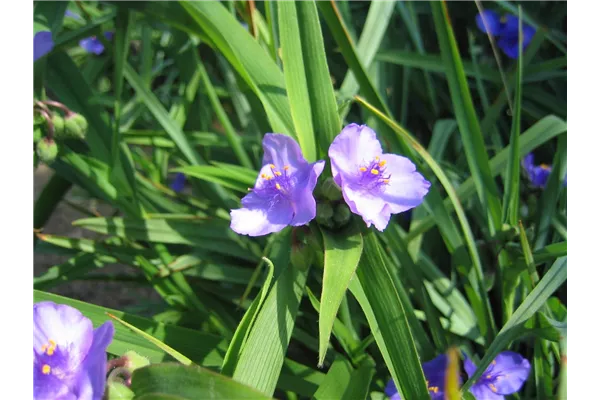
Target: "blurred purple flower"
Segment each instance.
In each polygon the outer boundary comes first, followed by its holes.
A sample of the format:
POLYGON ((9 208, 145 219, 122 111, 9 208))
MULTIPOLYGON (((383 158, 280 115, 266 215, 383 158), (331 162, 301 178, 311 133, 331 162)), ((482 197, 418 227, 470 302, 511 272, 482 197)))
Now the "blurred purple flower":
MULTIPOLYGON (((504 396, 518 392, 521 388, 528 377, 530 370, 530 365, 529 361, 517 353, 510 351, 504 351, 497 355, 478 381, 471 387, 470 391, 477 400, 505 400, 504 396)), ((465 370, 470 378, 476 370, 475 364, 468 358, 466 358, 464 364, 465 370)))
POLYGON ((181 173, 177 173, 175 177, 170 185, 170 187, 174 192, 178 193, 182 191, 184 189, 186 181, 186 177, 185 174, 181 173))
POLYGON ((81 16, 74 12, 66 9, 65 16, 74 18, 75 19, 82 19, 81 16))
POLYGON ((33 345, 34 359, 33 363, 34 373, 34 400, 56 400, 61 399, 98 400, 102 398, 105 389, 107 362, 106 349, 111 342, 114 334, 114 329, 112 322, 108 321, 94 331, 91 321, 74 308, 66 305, 61 305, 50 302, 41 302, 34 305, 33 310, 34 340, 33 345))
POLYGON ((324 169, 324 161, 318 161, 314 163, 308 163, 304 158, 297 142, 288 136, 281 134, 266 134, 263 139, 263 147, 264 151, 263 164, 254 187, 249 194, 242 199, 243 208, 231 210, 231 228, 237 233, 252 236, 259 236, 279 231, 288 225, 295 226, 305 225, 316 217, 316 203, 313 194, 317 179, 324 169))
MULTIPOLYGON (((509 57, 514 59, 518 58, 519 48, 519 20, 517 16, 507 14, 501 17, 494 11, 490 10, 485 10, 476 16, 476 26, 484 33, 489 33, 493 36, 498 37, 497 43, 499 48, 509 57)), ((536 32, 535 28, 523 22, 522 24, 523 40, 523 50, 527 47, 536 32)))
MULTIPOLYGON (((533 153, 529 153, 522 161, 522 165, 526 172, 533 186, 541 188, 545 187, 548 179, 552 171, 552 166, 546 164, 534 165, 534 157, 533 153)), ((566 174, 562 184, 563 186, 567 186, 567 179, 566 174)))
MULTIPOLYGON (((442 354, 431 360, 422 364, 423 371, 425 376, 429 392, 431 399, 438 400, 444 399, 444 393, 446 369, 448 361, 446 354, 442 354)), ((385 389, 385 394, 392 400, 401 400, 401 397, 392 379, 390 379, 385 389)))
POLYGON ((383 154, 381 146, 374 131, 365 125, 350 124, 335 138, 329 149, 329 153, 334 181, 341 187, 344 199, 353 213, 361 215, 368 228, 373 223, 378 230, 383 231, 386 227, 392 214, 404 212, 421 204, 431 185, 420 173, 416 172, 416 166, 407 158, 393 154, 383 154))
MULTIPOLYGON (((79 44, 86 52, 91 53, 98 55, 102 54, 104 51, 104 46, 100 40, 95 36, 94 36, 80 40, 79 44)), ((113 32, 104 32, 104 35, 107 40, 112 40, 113 32)))
POLYGON ((51 51, 54 46, 54 42, 52 38, 52 35, 50 31, 39 31, 34 36, 34 62, 51 51))

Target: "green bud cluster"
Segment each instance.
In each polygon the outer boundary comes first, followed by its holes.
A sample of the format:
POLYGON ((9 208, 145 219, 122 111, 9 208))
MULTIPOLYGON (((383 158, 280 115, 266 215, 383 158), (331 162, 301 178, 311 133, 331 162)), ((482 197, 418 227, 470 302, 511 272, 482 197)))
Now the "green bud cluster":
POLYGON ((48 164, 54 161, 58 153, 58 147, 56 143, 53 139, 43 138, 37 142, 36 147, 36 153, 39 158, 39 160, 47 164, 48 164))
POLYGON ((316 219, 318 224, 328 229, 340 229, 346 226, 350 221, 352 214, 349 208, 343 200, 342 192, 333 179, 334 178, 328 177, 320 187, 320 198, 317 204, 316 219))

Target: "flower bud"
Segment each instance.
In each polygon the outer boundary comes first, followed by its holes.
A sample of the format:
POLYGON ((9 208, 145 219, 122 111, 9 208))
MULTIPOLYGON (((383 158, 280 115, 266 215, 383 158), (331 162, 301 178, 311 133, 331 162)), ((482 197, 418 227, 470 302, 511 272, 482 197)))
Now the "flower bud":
POLYGON ((55 113, 52 118, 52 123, 54 131, 53 130, 55 138, 60 138, 64 137, 65 122, 61 115, 57 113, 55 113))
POLYGON ((43 134, 41 126, 37 125, 39 126, 34 126, 33 133, 33 138, 34 144, 36 144, 42 139, 43 135, 43 134))
POLYGON ((333 227, 333 207, 328 203, 318 203, 316 211, 316 219, 317 223, 326 227, 331 228, 333 227))
POLYGON ((333 219, 335 223, 336 223, 338 227, 342 227, 346 225, 349 221, 351 216, 351 212, 347 205, 343 203, 336 205, 334 216, 333 214, 333 219))
POLYGON ((48 138, 44 138, 37 143, 36 148, 37 155, 38 155, 40 160, 45 163, 48 164, 54 161, 58 153, 58 148, 56 142, 53 140, 48 138))
MULTIPOLYGON (((85 139, 85 135, 86 133, 81 124, 80 119, 76 117, 77 115, 76 113, 65 118, 65 125, 64 138, 73 139, 85 139)), ((86 124, 87 126, 87 121, 86 124)))
POLYGON ((342 194, 340 189, 335 182, 333 178, 329 177, 323 183, 321 187, 321 194, 327 199, 331 201, 337 201, 342 199, 342 194))

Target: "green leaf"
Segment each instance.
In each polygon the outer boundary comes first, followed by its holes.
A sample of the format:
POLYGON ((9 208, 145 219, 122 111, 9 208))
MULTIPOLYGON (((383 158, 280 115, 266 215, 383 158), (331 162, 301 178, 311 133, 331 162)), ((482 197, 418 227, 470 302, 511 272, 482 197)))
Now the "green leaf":
POLYGON ((258 173, 255 171, 246 169, 247 174, 242 174, 230 171, 220 166, 215 166, 197 165, 195 166, 190 166, 173 169, 172 172, 180 172, 186 175, 218 184, 225 187, 235 190, 242 193, 247 193, 249 188, 253 187, 258 173))
POLYGON ((244 344, 256 318, 263 305, 271 284, 274 274, 274 267, 272 262, 264 256, 262 260, 268 268, 268 273, 262 288, 259 294, 254 300, 244 315, 238 326, 232 339, 230 345, 224 358, 224 362, 221 369, 221 373, 228 376, 232 375, 244 344))
POLYGON ((339 307, 357 267, 362 254, 363 242, 361 234, 357 230, 353 230, 335 234, 322 230, 325 251, 323 280, 319 314, 319 355, 318 364, 322 366, 327 350, 332 329, 339 307))
POLYGON ((213 399, 267 399, 271 398, 251 388, 224 376, 203 368, 195 366, 186 366, 177 364, 165 363, 164 364, 152 365, 135 370, 132 376, 131 387, 135 394, 137 399, 143 400, 176 399, 180 400, 213 399))
POLYGON ((517 338, 522 331, 523 326, 539 309, 545 305, 548 298, 567 280, 567 257, 561 257, 556 261, 531 292, 527 296, 500 331, 494 340, 489 346, 476 371, 464 385, 461 390, 464 393, 479 379, 497 354, 504 350, 509 343, 517 338))
POLYGON ((519 141, 521 134, 521 108, 522 74, 523 67, 522 54, 522 44, 523 40, 522 25, 522 20, 519 18, 518 56, 514 98, 513 109, 513 116, 509 148, 509 161, 507 164, 504 183, 504 192, 502 216, 503 222, 515 226, 519 217, 520 211, 519 205, 520 171, 519 141))
POLYGON ((74 221, 73 225, 85 228, 96 232, 134 240, 147 241, 157 243, 163 243, 184 244, 215 251, 219 251, 224 254, 233 255, 252 261, 258 261, 258 256, 254 257, 248 251, 243 239, 229 228, 229 222, 223 220, 199 218, 194 216, 186 219, 175 219, 155 218, 142 220, 114 217, 116 218, 87 218, 74 221))
POLYGON ((279 378, 285 355, 292 333, 306 281, 307 271, 300 271, 289 262, 290 252, 289 246, 281 246, 278 254, 272 257, 277 270, 281 272, 269 293, 255 321, 240 355, 233 375, 234 379, 253 387, 266 394, 272 396, 279 378))
POLYGON ((373 361, 368 359, 361 363, 358 369, 354 369, 348 360, 338 357, 330 367, 325 378, 314 395, 315 400, 321 400, 338 399, 343 400, 366 399, 368 392, 371 380, 375 372, 373 361))
MULTIPOLYGON (((305 132, 307 142, 312 143, 316 138, 320 140, 320 148, 319 157, 325 155, 330 144, 340 131, 340 123, 338 115, 336 102, 327 62, 318 12, 314 1, 305 1, 301 2, 279 2, 279 20, 284 72, 289 93, 290 104, 296 125, 301 124, 300 119, 312 119, 312 131, 305 132), (299 107, 299 112, 295 112, 295 107, 299 107)), ((316 160, 306 157, 309 162, 316 160)), ((303 139, 298 132, 299 141, 303 139)))
POLYGON ((402 397, 410 399, 425 399, 429 396, 419 357, 405 311, 391 276, 390 267, 385 261, 381 253, 381 249, 373 232, 369 232, 364 237, 364 250, 357 272, 358 280, 352 281, 351 289, 365 313, 372 333, 382 354, 386 364, 402 397))
POLYGON ((115 316, 110 313, 105 313, 110 317, 151 343, 162 350, 168 354, 176 360, 185 365, 192 365, 192 361, 188 358, 179 352, 175 350, 161 341, 148 334, 132 325, 115 316))
POLYGON ((482 133, 472 100, 462 62, 452 28, 446 4, 442 2, 430 2, 443 61, 446 68, 446 74, 453 105, 470 171, 473 176, 480 201, 487 213, 489 229, 492 235, 500 228, 501 220, 501 206, 497 188, 492 175, 482 133))
POLYGON ((273 131, 295 137, 294 126, 285 87, 284 75, 269 55, 249 33, 237 21, 233 15, 219 2, 214 1, 198 2, 182 2, 178 4, 185 9, 195 22, 187 28, 199 33, 199 28, 208 36, 259 98, 266 112, 273 131))

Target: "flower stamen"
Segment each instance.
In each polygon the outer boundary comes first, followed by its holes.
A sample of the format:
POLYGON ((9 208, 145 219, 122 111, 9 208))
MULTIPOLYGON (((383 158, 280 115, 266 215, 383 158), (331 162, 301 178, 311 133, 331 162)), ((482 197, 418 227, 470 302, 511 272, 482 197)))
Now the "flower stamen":
POLYGON ((358 169, 362 172, 365 172, 367 170, 366 167, 361 167, 358 169))
POLYGON ((498 390, 495 386, 494 384, 490 383, 488 385, 491 390, 495 393, 499 392, 498 391, 498 390))
POLYGON ((50 374, 51 370, 51 367, 49 365, 45 364, 42 367, 42 373, 46 375, 50 374))
POLYGON ((376 175, 380 174, 379 173, 379 170, 375 169, 371 169, 371 174, 376 175))

